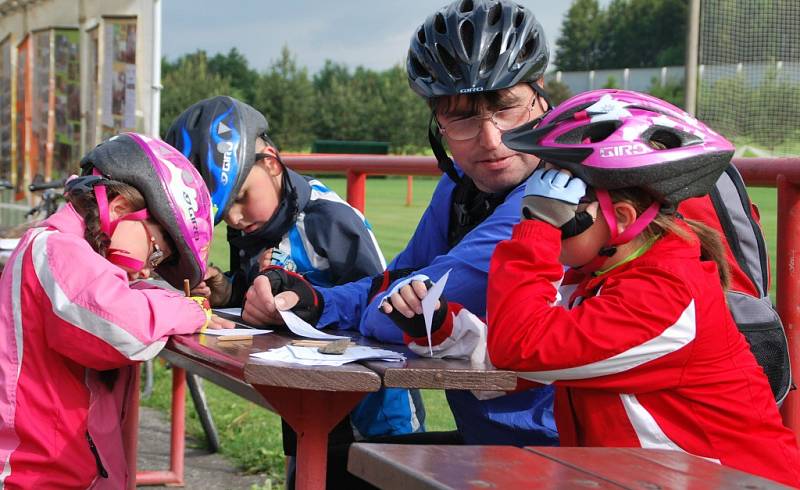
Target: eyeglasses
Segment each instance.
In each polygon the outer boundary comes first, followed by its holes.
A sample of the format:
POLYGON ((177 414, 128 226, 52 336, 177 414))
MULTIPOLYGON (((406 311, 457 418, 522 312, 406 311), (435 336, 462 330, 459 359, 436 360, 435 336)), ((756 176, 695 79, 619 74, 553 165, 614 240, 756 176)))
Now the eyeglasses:
POLYGON ((156 242, 154 237, 151 234, 148 227, 144 221, 141 222, 144 228, 149 242, 151 246, 151 252, 149 252, 147 262, 152 269, 154 269, 164 261, 166 257, 166 253, 162 250, 156 242))
POLYGON ((478 115, 454 121, 450 123, 445 127, 436 120, 437 126, 440 132, 449 138, 456 141, 462 141, 471 139, 475 137, 480 133, 484 120, 490 120, 499 131, 504 132, 514 128, 530 121, 534 105, 539 95, 535 92, 529 105, 516 106, 496 111, 489 114, 478 115))

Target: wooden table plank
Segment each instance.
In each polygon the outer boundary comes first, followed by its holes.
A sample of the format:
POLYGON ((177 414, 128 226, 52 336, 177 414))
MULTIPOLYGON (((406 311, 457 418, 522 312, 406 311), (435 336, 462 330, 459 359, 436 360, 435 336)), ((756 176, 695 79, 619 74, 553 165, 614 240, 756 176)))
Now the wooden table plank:
POLYGON ((350 449, 348 471, 383 490, 436 489, 455 489, 459 490, 495 488, 524 489, 618 489, 622 487, 540 455, 511 446, 460 446, 372 444, 356 443, 350 449))
POLYGON ((789 488, 772 481, 714 463, 692 455, 678 451, 655 449, 628 448, 536 447, 525 447, 528 451, 580 470, 628 488, 657 489, 665 488, 686 489, 746 489, 751 490, 782 489, 789 488))
POLYGON ((484 364, 480 365, 473 364, 466 360, 442 359, 433 359, 420 357, 404 348, 396 348, 394 350, 408 352, 406 362, 402 364, 383 362, 367 362, 363 364, 378 373, 382 376, 384 385, 388 387, 434 389, 458 389, 486 391, 507 391, 516 389, 516 373, 509 371, 497 370, 484 364))
POLYGON ((287 388, 324 391, 372 392, 381 388, 381 378, 377 373, 361 365, 353 363, 337 367, 305 366, 294 364, 261 360, 249 357, 251 353, 282 347, 292 341, 293 337, 280 333, 272 333, 254 336, 252 340, 242 341, 219 341, 219 337, 201 334, 173 336, 167 347, 177 353, 248 383, 287 388))

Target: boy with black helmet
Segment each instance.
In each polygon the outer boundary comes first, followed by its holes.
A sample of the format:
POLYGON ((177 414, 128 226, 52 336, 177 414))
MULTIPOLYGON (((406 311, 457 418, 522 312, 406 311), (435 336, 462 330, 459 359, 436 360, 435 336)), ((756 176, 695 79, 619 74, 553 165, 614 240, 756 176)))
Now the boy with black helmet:
MULTIPOLYGON (((443 294, 449 299, 465 305, 478 315, 485 314, 487 278, 490 258, 497 243, 511 237, 512 228, 518 221, 525 181, 538 165, 538 158, 509 149, 499 138, 505 131, 536 119, 550 107, 542 87, 542 76, 548 60, 548 51, 542 28, 530 10, 510 0, 457 0, 437 11, 413 32, 406 67, 412 89, 427 100, 432 110, 430 135, 431 145, 444 173, 407 248, 396 257, 382 276, 332 288, 316 290, 310 301, 307 293, 294 310, 312 311, 306 316, 319 326, 336 325, 341 328, 360 328, 362 333, 385 341, 402 343, 404 333, 378 309, 390 290, 415 273, 438 279, 449 269, 453 269, 443 294), (444 150, 443 139, 449 148, 453 161, 444 150)), ((470 392, 450 390, 446 393, 462 439, 469 444, 549 445, 558 442, 552 415, 552 390, 547 387, 483 400, 470 392)), ((272 285, 265 279, 255 278, 243 315, 247 321, 266 324, 281 322, 275 303, 287 308, 296 300, 291 291, 306 291, 295 284, 272 285)), ((410 320, 422 324, 420 311, 410 320)))
MULTIPOLYGON (((224 273, 211 265, 203 282, 193 292, 210 298, 212 306, 241 306, 247 289, 255 275, 263 273, 273 281, 287 281, 302 277, 315 286, 330 287, 381 273, 386 265, 376 240, 364 216, 316 179, 304 177, 285 166, 276 147, 267 135, 268 123, 262 114, 247 104, 229 96, 218 96, 192 104, 176 119, 167 132, 166 141, 180 151, 196 166, 210 190, 215 223, 225 220, 228 226, 227 238, 230 246, 230 271, 224 273)), ((420 394, 404 389, 384 389, 366 397, 347 418, 336 427, 330 437, 331 444, 352 442, 355 434, 364 437, 404 434, 423 430, 424 416, 420 394)), ((287 455, 295 454, 294 436, 283 439, 287 455)), ((284 435, 293 434, 289 426, 284 423, 284 435)), ((344 465, 330 457, 332 464, 343 469, 344 465)))

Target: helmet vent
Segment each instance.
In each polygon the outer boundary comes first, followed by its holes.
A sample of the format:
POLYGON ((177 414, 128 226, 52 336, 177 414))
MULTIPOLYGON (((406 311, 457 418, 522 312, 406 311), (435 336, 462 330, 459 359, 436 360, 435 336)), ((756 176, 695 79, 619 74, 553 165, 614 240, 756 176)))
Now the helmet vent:
POLYGON ((417 38, 419 43, 424 45, 426 42, 426 38, 424 28, 420 28, 417 34, 417 38))
POLYGON ((502 11, 502 7, 500 3, 496 3, 489 9, 487 19, 489 26, 493 26, 500 20, 502 11))
POLYGON ((424 67, 413 53, 409 52, 409 59, 411 64, 411 68, 413 72, 411 76, 425 78, 430 78, 430 74, 428 70, 424 67))
POLYGON ((474 27, 471 21, 466 21, 461 24, 460 29, 460 38, 467 56, 470 58, 472 57, 474 34, 474 27))
POLYGON ((436 48, 440 59, 445 67, 452 77, 457 79, 461 78, 461 76, 458 64, 452 55, 448 52, 446 48, 437 43, 436 48))
POLYGON ((621 121, 602 121, 600 122, 591 124, 587 126, 581 126, 573 129, 557 137, 556 142, 560 144, 586 144, 600 142, 607 138, 621 125, 621 121))
POLYGON ((460 13, 466 13, 471 12, 474 8, 473 1, 471 0, 465 0, 461 3, 460 8, 460 13))
POLYGON ((434 27, 437 32, 441 34, 447 34, 447 29, 445 19, 442 13, 437 13, 435 17, 434 23, 434 27))
POLYGON ((494 69, 500 54, 501 36, 496 34, 491 43, 481 64, 480 73, 483 74, 490 71, 494 69))
POLYGON ((523 8, 519 8, 514 18, 514 26, 515 28, 519 28, 523 23, 525 19, 525 12, 523 8))
POLYGON ((520 63, 524 62, 528 58, 529 58, 534 51, 536 40, 534 39, 533 32, 531 32, 520 50, 516 59, 517 62, 520 63))

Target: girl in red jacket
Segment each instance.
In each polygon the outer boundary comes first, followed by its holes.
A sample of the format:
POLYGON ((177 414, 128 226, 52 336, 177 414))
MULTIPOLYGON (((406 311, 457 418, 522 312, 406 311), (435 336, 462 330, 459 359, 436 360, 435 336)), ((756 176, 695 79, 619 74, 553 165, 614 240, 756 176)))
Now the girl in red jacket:
MULTIPOLYGON (((783 425, 767 379, 729 313, 723 292, 727 279, 727 265, 718 235, 703 225, 683 219, 673 212, 682 200, 708 193, 734 153, 730 143, 693 117, 656 98, 632 92, 607 90, 584 93, 563 103, 534 127, 532 123, 503 134, 508 148, 533 154, 547 162, 528 179, 522 210, 523 218, 509 240, 499 244, 492 258, 488 291, 488 353, 495 367, 518 371, 521 379, 556 386, 555 416, 562 446, 644 447, 682 451, 793 486, 800 486, 800 458, 794 434, 783 425), (563 264, 572 268, 565 277, 563 264)), ((417 297, 424 296, 424 286, 411 295, 411 288, 392 298, 392 306, 407 316, 418 309, 417 297)), ((450 315, 441 328, 459 332, 459 315, 450 315)))

